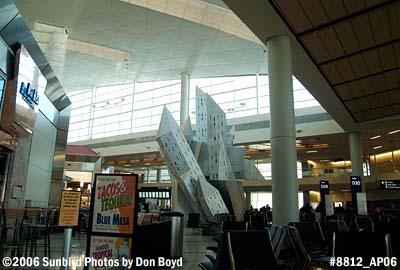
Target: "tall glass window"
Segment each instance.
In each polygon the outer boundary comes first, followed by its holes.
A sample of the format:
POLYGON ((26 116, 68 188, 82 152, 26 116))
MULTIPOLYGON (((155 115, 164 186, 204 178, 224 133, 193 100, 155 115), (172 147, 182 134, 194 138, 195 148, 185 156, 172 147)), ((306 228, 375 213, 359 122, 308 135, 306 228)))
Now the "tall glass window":
MULTIPOLYGON (((272 178, 271 160, 255 160, 255 164, 258 169, 263 176, 265 180, 271 180, 272 178)), ((300 179, 303 177, 302 169, 302 165, 301 162, 297 162, 297 178, 300 179)))
MULTIPOLYGON (((272 197, 272 193, 270 192, 252 192, 251 195, 251 204, 253 208, 255 208, 259 209, 269 204, 269 206, 273 208, 272 197)), ((303 206, 304 204, 303 192, 298 192, 298 198, 299 208, 303 206)))
POLYGON ((92 89, 87 89, 89 90, 84 90, 72 93, 69 97, 71 104, 71 110, 69 127, 68 136, 68 141, 74 141, 87 140, 89 137, 89 123, 92 106, 92 89))
MULTIPOLYGON (((180 80, 169 80, 167 81, 145 82, 130 84, 101 87, 73 92, 69 94, 72 106, 70 126, 68 138, 69 142, 79 141, 146 131, 158 129, 163 109, 166 105, 179 125, 180 118, 180 80)), ((199 87, 213 98, 226 113, 228 119, 237 118, 261 114, 270 113, 268 75, 249 75, 245 76, 205 78, 193 78, 190 82, 190 95, 189 108, 192 124, 196 124, 195 105, 195 87, 199 87)), ((293 76, 294 105, 297 109, 320 105, 297 79, 293 76)))

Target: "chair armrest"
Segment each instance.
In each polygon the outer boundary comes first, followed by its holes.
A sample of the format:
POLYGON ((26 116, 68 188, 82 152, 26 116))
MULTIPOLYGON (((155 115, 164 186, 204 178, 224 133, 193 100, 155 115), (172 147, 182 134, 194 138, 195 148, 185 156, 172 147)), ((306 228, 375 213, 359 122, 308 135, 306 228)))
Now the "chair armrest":
POLYGON ((212 264, 215 265, 216 261, 216 257, 210 254, 209 254, 204 255, 209 259, 212 264))
POLYGON ((203 270, 214 270, 214 265, 209 261, 204 261, 198 264, 198 266, 203 270))
POLYGON ((217 253, 218 251, 218 247, 214 246, 208 246, 207 245, 206 250, 214 251, 213 252, 217 253))

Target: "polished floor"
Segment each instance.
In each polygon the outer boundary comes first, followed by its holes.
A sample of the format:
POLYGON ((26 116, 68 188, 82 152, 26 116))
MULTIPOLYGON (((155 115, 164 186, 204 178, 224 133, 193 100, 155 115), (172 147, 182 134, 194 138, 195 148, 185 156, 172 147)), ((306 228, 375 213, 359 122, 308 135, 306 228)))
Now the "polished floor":
MULTIPOLYGON (((205 256, 206 252, 206 246, 215 245, 215 243, 210 236, 203 236, 200 229, 194 229, 186 228, 184 232, 183 259, 183 267, 176 267, 173 269, 186 270, 194 270, 199 269, 198 264, 207 258, 205 256)), ((69 269, 72 270, 80 270, 84 267, 73 265, 76 260, 84 258, 86 249, 86 235, 77 233, 73 238, 71 253, 71 260, 73 264, 69 269)), ((51 242, 51 259, 61 258, 63 247, 63 233, 52 235, 51 242)), ((4 267, 1 263, 0 269, 27 269, 60 270, 60 267, 45 267, 41 266, 28 268, 24 267, 4 267)), ((42 251, 38 250, 38 254, 41 262, 44 255, 42 251)), ((8 256, 11 254, 6 254, 3 256, 8 256)), ((101 268, 104 269, 113 269, 111 268, 101 268)))

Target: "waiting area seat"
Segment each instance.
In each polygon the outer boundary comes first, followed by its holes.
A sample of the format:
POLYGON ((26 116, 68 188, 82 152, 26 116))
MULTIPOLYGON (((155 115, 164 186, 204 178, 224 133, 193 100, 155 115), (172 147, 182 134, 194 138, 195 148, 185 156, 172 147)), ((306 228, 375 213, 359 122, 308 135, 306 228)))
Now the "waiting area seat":
POLYGON ((371 217, 369 216, 355 216, 354 219, 354 221, 358 231, 361 232, 373 232, 375 231, 374 226, 374 224, 371 217))
MULTIPOLYGON (((200 268, 209 270, 216 269, 231 269, 231 261, 228 265, 227 249, 227 239, 228 233, 241 232, 258 232, 258 234, 263 234, 262 239, 267 239, 269 243, 271 253, 275 258, 276 261, 279 256, 280 252, 283 248, 286 237, 286 226, 278 225, 270 225, 270 228, 264 227, 263 226, 264 230, 250 230, 247 222, 239 222, 227 221, 222 223, 220 233, 218 238, 216 239, 218 244, 217 246, 207 247, 207 250, 215 252, 215 255, 210 254, 206 254, 207 260, 206 260, 199 264, 200 268), (220 267, 229 267, 227 268, 218 268, 220 267)), ((252 250, 253 246, 249 246, 244 246, 239 247, 252 250)))
POLYGON ((227 236, 229 256, 230 269, 234 270, 238 270, 253 269, 251 270, 279 269, 277 263, 270 239, 267 231, 264 230, 260 231, 235 231, 227 232, 227 236))
POLYGON ((328 245, 319 223, 313 222, 292 222, 288 225, 295 227, 298 231, 301 239, 306 249, 309 254, 314 254, 318 256, 322 256, 328 254, 328 245))
MULTIPOLYGON (((335 232, 333 238, 333 257, 361 257, 363 266, 370 267, 371 258, 384 257, 391 257, 391 246, 390 235, 381 233, 366 232, 362 233, 358 232, 335 232)), ((371 267, 373 269, 387 269, 389 268, 383 265, 371 267)))

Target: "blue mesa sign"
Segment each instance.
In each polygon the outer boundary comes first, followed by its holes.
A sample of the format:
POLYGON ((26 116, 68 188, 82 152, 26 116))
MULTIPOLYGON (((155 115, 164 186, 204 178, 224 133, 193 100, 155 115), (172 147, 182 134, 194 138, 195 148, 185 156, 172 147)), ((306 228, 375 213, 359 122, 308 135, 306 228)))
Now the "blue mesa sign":
POLYGON ((20 92, 26 102, 32 107, 39 104, 39 95, 37 89, 32 88, 30 83, 29 82, 26 86, 24 82, 21 83, 20 92))

